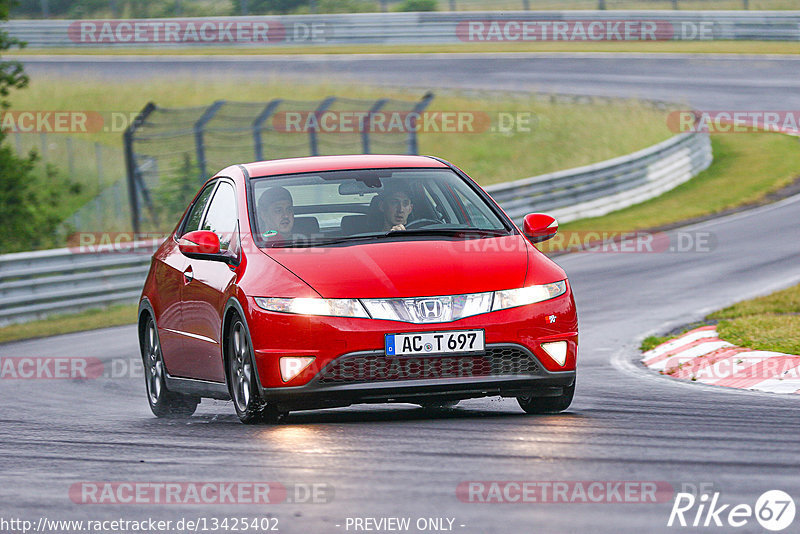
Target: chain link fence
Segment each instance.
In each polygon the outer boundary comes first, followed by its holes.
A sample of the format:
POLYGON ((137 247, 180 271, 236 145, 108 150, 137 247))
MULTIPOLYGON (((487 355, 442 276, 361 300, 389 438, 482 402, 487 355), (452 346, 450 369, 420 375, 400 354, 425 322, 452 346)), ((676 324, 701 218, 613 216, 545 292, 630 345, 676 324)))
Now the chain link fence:
POLYGON ((83 199, 83 203, 62 223, 62 230, 66 233, 74 231, 90 231, 104 229, 111 231, 122 231, 130 226, 130 216, 123 151, 119 148, 58 133, 31 133, 15 132, 8 135, 8 142, 12 143, 19 157, 23 157, 34 150, 39 156, 41 165, 36 166, 43 173, 47 166, 51 166, 60 174, 68 177, 71 182, 81 186, 78 200, 83 199))
POLYGON ((205 107, 163 108, 151 103, 146 106, 124 134, 131 221, 134 231, 162 232, 177 219, 202 182, 219 170, 232 164, 290 157, 370 153, 395 154, 418 154, 416 122, 434 97, 430 92, 419 101, 383 99, 377 101, 332 97, 319 101, 304 101, 277 99, 267 102, 241 102, 219 101, 205 107))

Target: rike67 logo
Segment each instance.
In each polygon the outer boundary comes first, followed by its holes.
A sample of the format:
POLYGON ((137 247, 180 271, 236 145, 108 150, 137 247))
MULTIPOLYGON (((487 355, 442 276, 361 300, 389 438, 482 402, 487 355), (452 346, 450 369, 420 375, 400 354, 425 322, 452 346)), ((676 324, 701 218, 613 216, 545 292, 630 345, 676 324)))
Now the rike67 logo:
POLYGON ((668 527, 730 527, 737 528, 752 524, 753 519, 763 528, 770 531, 782 531, 793 523, 796 511, 795 503, 790 495, 780 490, 769 490, 760 495, 753 506, 746 503, 733 504, 720 502, 720 492, 706 493, 696 496, 691 493, 677 493, 667 524, 668 527))

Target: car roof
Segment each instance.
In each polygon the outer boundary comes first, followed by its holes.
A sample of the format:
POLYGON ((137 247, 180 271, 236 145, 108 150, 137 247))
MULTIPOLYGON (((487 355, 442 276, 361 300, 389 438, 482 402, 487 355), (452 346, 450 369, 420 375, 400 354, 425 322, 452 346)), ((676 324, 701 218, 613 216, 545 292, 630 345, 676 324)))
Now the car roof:
POLYGON ((392 155, 342 155, 338 156, 323 156, 283 159, 250 163, 243 165, 250 177, 257 178, 276 175, 339 170, 366 169, 399 168, 447 168, 446 164, 434 158, 426 156, 392 155))

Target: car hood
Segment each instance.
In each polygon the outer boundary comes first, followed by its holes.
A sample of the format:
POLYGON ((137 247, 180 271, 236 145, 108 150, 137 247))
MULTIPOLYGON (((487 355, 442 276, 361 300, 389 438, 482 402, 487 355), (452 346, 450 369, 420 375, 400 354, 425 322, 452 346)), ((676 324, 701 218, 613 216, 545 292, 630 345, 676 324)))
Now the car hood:
POLYGON ((526 280, 530 255, 540 255, 532 260, 543 265, 548 283, 559 278, 560 269, 529 246, 521 235, 465 240, 400 240, 329 247, 273 249, 262 250, 312 287, 324 298, 383 298, 463 294, 522 287, 526 280))

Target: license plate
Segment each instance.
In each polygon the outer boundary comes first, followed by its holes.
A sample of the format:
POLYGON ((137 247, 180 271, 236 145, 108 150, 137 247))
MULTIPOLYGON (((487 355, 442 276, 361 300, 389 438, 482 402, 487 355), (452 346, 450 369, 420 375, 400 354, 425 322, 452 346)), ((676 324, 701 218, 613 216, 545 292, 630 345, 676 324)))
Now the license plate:
POLYGON ((485 351, 484 330, 465 330, 463 331, 425 332, 402 334, 386 334, 385 339, 385 356, 398 356, 426 354, 471 353, 485 351))

